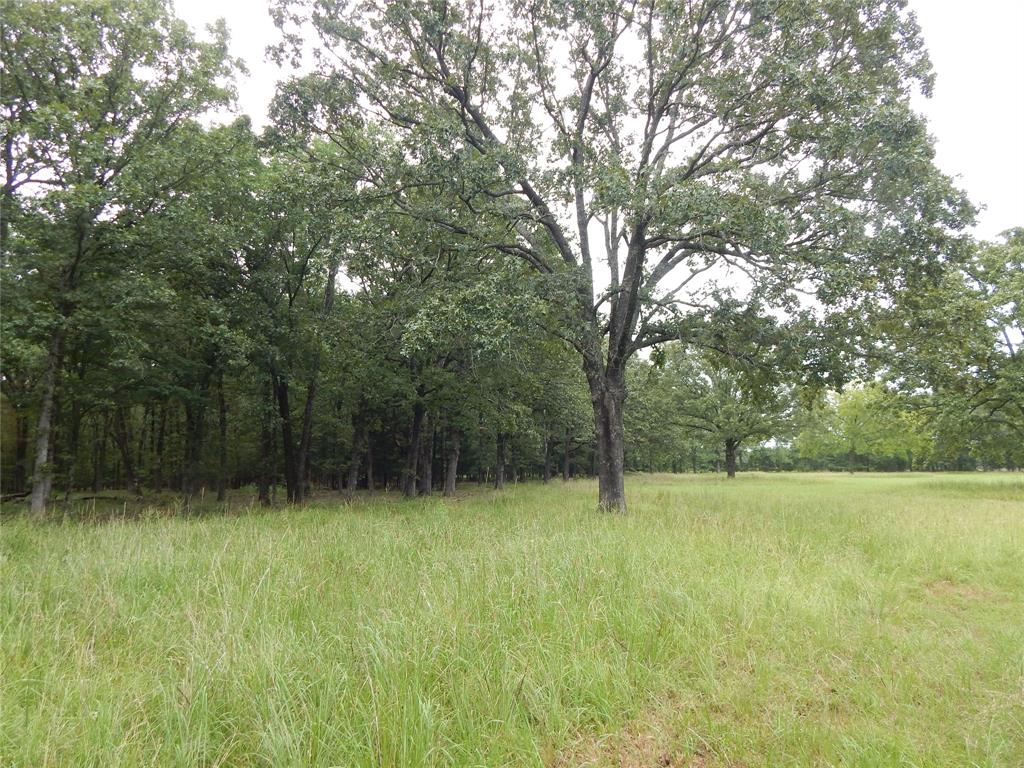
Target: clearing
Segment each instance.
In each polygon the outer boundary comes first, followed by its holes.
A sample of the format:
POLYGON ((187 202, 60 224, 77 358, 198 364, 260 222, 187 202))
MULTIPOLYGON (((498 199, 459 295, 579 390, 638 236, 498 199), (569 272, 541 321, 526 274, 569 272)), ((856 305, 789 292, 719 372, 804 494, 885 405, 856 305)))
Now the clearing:
POLYGON ((0 764, 7 766, 701 766, 1024 766, 1024 480, 1018 475, 820 475, 746 475, 731 483, 714 476, 630 476, 630 517, 594 513, 595 486, 591 481, 510 487, 500 494, 472 488, 456 499, 400 500, 383 496, 263 512, 237 508, 229 514, 171 518, 152 511, 134 519, 36 524, 7 511, 0 535, 0 764))

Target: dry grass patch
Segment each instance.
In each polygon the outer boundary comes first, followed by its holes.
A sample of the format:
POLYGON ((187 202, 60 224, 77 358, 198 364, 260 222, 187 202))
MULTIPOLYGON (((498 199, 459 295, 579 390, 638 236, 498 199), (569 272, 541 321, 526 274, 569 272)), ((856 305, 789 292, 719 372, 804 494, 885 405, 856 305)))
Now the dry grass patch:
POLYGON ((972 584, 954 582, 946 579, 926 583, 926 590, 930 596, 941 599, 949 599, 960 598, 970 600, 991 600, 1000 598, 995 592, 972 584))

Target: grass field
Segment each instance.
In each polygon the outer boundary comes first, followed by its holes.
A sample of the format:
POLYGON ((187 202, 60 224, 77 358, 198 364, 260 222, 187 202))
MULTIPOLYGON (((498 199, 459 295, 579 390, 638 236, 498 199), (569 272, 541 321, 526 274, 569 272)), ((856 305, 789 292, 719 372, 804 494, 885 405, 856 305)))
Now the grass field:
POLYGON ((746 475, 731 484, 712 476, 637 476, 627 479, 631 516, 604 516, 593 511, 597 488, 590 481, 513 487, 500 494, 472 489, 456 500, 377 498, 266 512, 37 524, 10 513, 3 520, 0 598, 0 766, 700 766, 1023 766, 1024 762, 1024 477, 1005 475, 746 475))

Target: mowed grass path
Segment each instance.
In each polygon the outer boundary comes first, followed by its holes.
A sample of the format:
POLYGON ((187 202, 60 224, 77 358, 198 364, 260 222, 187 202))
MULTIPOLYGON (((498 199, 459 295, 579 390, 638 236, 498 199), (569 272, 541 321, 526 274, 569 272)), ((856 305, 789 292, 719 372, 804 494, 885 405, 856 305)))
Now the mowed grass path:
POLYGON ((731 484, 712 476, 634 476, 628 479, 630 517, 594 513, 595 484, 521 485, 499 494, 472 490, 457 500, 364 499, 351 504, 213 517, 35 525, 16 515, 3 520, 0 598, 0 766, 702 766, 1024 766, 1024 479, 1010 475, 746 475, 731 484))

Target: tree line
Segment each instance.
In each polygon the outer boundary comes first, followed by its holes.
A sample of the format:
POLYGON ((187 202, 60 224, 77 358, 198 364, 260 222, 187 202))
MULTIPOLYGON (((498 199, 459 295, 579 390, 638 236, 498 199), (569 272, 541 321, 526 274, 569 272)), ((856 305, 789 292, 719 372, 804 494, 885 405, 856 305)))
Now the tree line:
MULTIPOLYGON (((1020 346, 1021 231, 1009 232, 1003 244, 977 244, 962 233, 974 214, 969 201, 935 167, 926 126, 908 105, 912 90, 929 90, 932 75, 913 18, 899 2, 813 4, 712 0, 696 3, 393 3, 273 2, 282 75, 266 128, 257 134, 246 117, 212 125, 209 114, 231 108, 235 72, 223 23, 198 36, 161 0, 104 0, 100 2, 3 2, 2 83, 4 185, 1 200, 4 492, 29 495, 35 514, 78 489, 176 490, 186 499, 250 484, 261 503, 302 501, 316 488, 398 487, 405 495, 453 491, 460 478, 492 483, 584 473, 598 476, 600 508, 624 512, 626 469, 695 469, 710 449, 730 475, 751 449, 841 453, 844 384, 872 380, 942 450, 987 466, 1018 466, 1022 419, 1020 346)), ((918 467, 941 453, 916 447, 918 467)))

